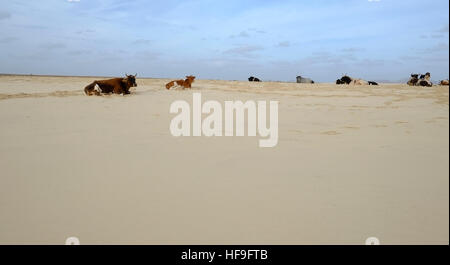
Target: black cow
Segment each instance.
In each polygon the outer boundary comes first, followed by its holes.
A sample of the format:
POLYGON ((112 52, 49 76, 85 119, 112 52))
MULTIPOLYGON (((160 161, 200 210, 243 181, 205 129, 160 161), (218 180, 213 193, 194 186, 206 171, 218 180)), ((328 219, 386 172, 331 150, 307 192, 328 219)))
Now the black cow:
POLYGON ((260 82, 260 79, 259 79, 255 77, 252 76, 248 78, 248 81, 251 82, 260 82))
POLYGON ((352 82, 352 78, 348 77, 350 76, 345 75, 343 76, 335 82, 337 83, 335 84, 350 84, 352 82))

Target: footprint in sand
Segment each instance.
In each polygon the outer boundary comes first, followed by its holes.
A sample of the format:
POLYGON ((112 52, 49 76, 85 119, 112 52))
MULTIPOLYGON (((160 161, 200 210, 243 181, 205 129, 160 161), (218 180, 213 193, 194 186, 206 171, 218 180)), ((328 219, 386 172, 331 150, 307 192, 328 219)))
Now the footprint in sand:
POLYGON ((448 118, 444 117, 435 117, 433 118, 424 122, 428 123, 435 123, 441 120, 448 120, 448 118))
POLYGON ((357 126, 356 126, 344 126, 340 128, 347 129, 353 129, 356 130, 361 128, 357 126))
POLYGON ((324 131, 326 132, 321 132, 321 134, 330 135, 335 135, 342 134, 336 131, 324 131))
POLYGON ((299 134, 301 134, 304 133, 300 130, 290 130, 290 132, 293 132, 299 134))

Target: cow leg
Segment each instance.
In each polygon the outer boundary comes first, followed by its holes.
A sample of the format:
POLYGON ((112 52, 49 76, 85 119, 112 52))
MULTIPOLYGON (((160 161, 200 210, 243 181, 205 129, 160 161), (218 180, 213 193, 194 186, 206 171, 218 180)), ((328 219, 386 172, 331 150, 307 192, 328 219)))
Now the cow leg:
POLYGON ((115 86, 113 89, 113 93, 116 94, 120 94, 118 95, 122 94, 125 94, 125 90, 120 86, 115 86))
POLYGON ((104 84, 97 84, 97 85, 99 88, 99 93, 108 94, 112 92, 111 89, 112 88, 104 84))

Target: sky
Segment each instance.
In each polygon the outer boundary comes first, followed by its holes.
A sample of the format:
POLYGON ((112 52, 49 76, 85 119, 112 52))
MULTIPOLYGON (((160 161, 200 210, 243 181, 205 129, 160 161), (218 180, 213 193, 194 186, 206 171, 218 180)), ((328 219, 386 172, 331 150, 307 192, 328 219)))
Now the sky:
POLYGON ((138 77, 179 78, 192 74, 202 79, 244 80, 253 75, 263 80, 282 81, 294 81, 297 75, 311 78, 317 82, 333 82, 343 74, 368 80, 385 81, 404 81, 413 73, 430 72, 434 81, 449 78, 449 0, 409 1, 387 0, 313 0, 307 1, 293 0, 192 0, 188 1, 166 0, 162 1, 134 0, 121 1, 115 0, 7 0, 0 7, 0 73, 63 75, 120 76, 137 73, 138 77))

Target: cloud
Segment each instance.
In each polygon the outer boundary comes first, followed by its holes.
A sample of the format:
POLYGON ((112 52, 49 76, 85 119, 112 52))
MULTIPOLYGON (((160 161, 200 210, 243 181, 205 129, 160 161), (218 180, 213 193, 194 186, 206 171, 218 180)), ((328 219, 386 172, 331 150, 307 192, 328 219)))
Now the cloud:
POLYGON ((2 38, 0 39, 0 43, 10 43, 15 41, 19 39, 15 37, 4 37, 6 38, 2 38))
MULTIPOLYGON (((376 67, 383 66, 388 63, 387 62, 387 61, 383 59, 363 59, 357 62, 356 63, 357 66, 360 66, 364 68, 372 67, 376 67)), ((392 64, 393 62, 391 61, 390 63, 392 64)))
POLYGON ((279 42, 276 46, 276 47, 280 47, 284 48, 292 46, 291 45, 289 41, 281 41, 283 42, 279 42))
POLYGON ((134 43, 131 44, 138 45, 147 45, 151 43, 151 41, 147 39, 138 39, 132 42, 134 43))
POLYGON ((94 33, 97 31, 90 29, 86 29, 88 30, 79 30, 74 33, 82 35, 87 34, 94 33))
POLYGON ((255 57, 254 52, 260 51, 264 49, 263 47, 255 45, 244 45, 246 46, 242 46, 230 49, 223 52, 225 54, 237 55, 247 57, 255 57))
POLYGON ((69 55, 76 56, 78 56, 86 54, 91 54, 92 52, 88 50, 73 50, 66 53, 69 55))
POLYGON ((46 43, 39 46, 45 49, 51 50, 56 49, 61 49, 66 47, 66 45, 62 43, 46 43))
POLYGON ((448 58, 444 57, 446 56, 441 56, 429 53, 428 54, 424 53, 426 54, 423 54, 415 56, 408 56, 410 55, 400 56, 398 60, 405 61, 409 64, 412 62, 426 62, 431 63, 448 62, 448 58))
POLYGON ((251 36, 245 31, 243 31, 241 32, 237 35, 231 35, 230 38, 247 38, 251 36))
POLYGON ((29 25, 21 24, 17 24, 12 26, 16 27, 29 30, 49 30, 50 28, 51 27, 40 25, 29 25))
POLYGON ((364 48, 352 47, 348 48, 346 48, 339 50, 342 52, 346 53, 350 53, 361 52, 365 50, 364 48))
POLYGON ((438 52, 447 51, 449 50, 449 46, 448 43, 439 43, 432 47, 424 49, 423 52, 432 53, 438 52))
POLYGON ((12 15, 8 12, 4 11, 0 11, 0 20, 7 19, 9 19, 11 16, 12 15))
POLYGON ((248 31, 250 31, 261 34, 265 34, 266 32, 266 31, 254 28, 249 28, 248 31))
POLYGON ((449 32, 449 24, 445 25, 438 30, 436 30, 435 29, 434 34, 426 35, 424 34, 420 35, 420 38, 423 39, 431 38, 436 39, 444 38, 446 33, 447 35, 449 32))
POLYGON ((153 61, 159 59, 159 58, 161 54, 160 52, 148 51, 139 51, 135 53, 135 55, 138 59, 148 61, 153 61))
POLYGON ((435 34, 431 35, 431 38, 437 39, 440 38, 444 38, 444 35, 440 34, 435 34))
POLYGON ((300 60, 301 63, 314 65, 315 64, 336 64, 343 63, 344 59, 348 58, 347 57, 341 56, 336 56, 327 52, 313 52, 311 56, 306 57, 300 60))
POLYGON ((422 60, 422 57, 418 56, 403 55, 405 56, 400 56, 399 59, 405 61, 411 61, 422 60))
POLYGON ((71 2, 72 3, 76 2, 80 2, 80 0, 67 0, 67 2, 71 2))
POLYGON ((444 33, 449 33, 449 24, 445 25, 437 32, 444 33))

